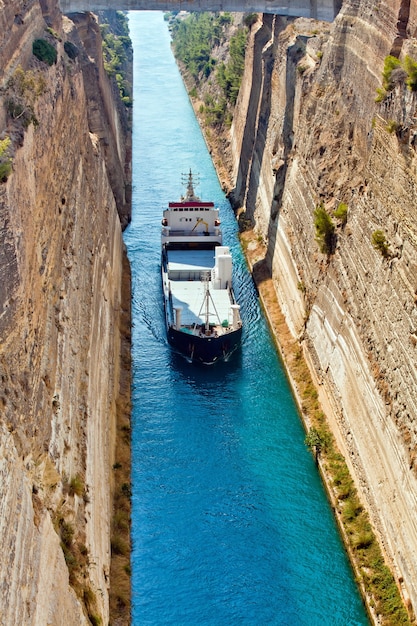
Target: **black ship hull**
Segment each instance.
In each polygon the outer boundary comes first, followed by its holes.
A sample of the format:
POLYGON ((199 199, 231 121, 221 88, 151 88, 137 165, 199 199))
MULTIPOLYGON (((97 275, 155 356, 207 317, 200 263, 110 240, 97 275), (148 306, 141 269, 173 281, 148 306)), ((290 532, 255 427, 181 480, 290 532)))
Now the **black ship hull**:
POLYGON ((183 355, 188 361, 207 365, 211 365, 220 361, 227 361, 233 352, 240 346, 242 333, 242 327, 218 337, 203 337, 190 334, 186 332, 177 330, 170 326, 167 330, 168 341, 174 349, 183 355))

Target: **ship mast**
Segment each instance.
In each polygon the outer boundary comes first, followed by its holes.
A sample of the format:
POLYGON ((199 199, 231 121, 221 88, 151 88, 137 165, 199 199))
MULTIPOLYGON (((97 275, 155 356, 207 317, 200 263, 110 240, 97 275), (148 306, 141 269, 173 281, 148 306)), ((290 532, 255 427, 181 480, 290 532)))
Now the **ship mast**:
POLYGON ((200 317, 202 311, 204 306, 205 330, 205 334, 208 335, 210 334, 210 300, 212 304, 214 309, 214 314, 216 315, 219 325, 220 323, 220 318, 209 289, 210 275, 210 271, 206 271, 201 273, 201 280, 204 284, 204 292, 205 290, 204 298, 199 314, 200 317))
POLYGON ((205 332, 207 336, 210 332, 209 319, 210 312, 209 314, 209 302, 210 298, 209 283, 209 279, 208 272, 204 278, 205 290, 205 332))
MULTIPOLYGON (((200 200, 200 198, 199 197, 195 195, 194 188, 194 184, 192 172, 191 167, 188 176, 187 181, 185 181, 185 173, 183 176, 183 184, 186 184, 186 193, 185 197, 182 198, 183 201, 191 202, 195 202, 200 200)), ((198 185, 198 180, 197 183, 198 185)))

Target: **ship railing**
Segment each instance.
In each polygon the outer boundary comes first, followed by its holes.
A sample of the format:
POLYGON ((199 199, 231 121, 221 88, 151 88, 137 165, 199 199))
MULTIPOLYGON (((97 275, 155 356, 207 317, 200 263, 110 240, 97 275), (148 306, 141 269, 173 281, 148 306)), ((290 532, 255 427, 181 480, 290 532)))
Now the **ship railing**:
POLYGON ((170 237, 174 236, 178 237, 179 236, 184 236, 196 238, 201 238, 209 236, 213 237, 214 236, 219 236, 214 231, 204 232, 199 232, 188 230, 178 230, 170 229, 168 234, 166 235, 170 237))

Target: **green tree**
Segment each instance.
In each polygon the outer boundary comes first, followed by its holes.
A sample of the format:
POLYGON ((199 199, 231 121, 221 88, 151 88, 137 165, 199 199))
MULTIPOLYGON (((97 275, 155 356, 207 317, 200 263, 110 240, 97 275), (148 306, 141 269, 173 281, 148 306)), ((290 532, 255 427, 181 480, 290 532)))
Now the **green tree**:
POLYGON ((324 208, 323 204, 319 204, 314 211, 314 223, 316 234, 316 240, 322 253, 329 255, 333 253, 335 242, 335 227, 333 221, 324 208))
POLYGON ((131 87, 125 77, 125 72, 129 62, 129 55, 131 48, 131 41, 129 35, 127 20, 123 13, 118 11, 116 14, 118 35, 111 31, 108 24, 101 24, 100 26, 102 37, 103 57, 104 67, 108 75, 115 80, 117 85, 122 102, 128 107, 132 107, 131 87))
POLYGON ((50 66, 56 63, 57 59, 57 51, 50 43, 43 39, 35 39, 32 46, 32 50, 34 55, 40 60, 46 63, 50 66))
MULTIPOLYGON (((231 123, 232 117, 231 113, 237 99, 244 68, 245 53, 248 31, 247 27, 240 27, 230 39, 228 60, 217 64, 212 55, 212 50, 224 40, 226 29, 232 21, 232 16, 228 13, 217 15, 207 13, 191 14, 187 19, 176 19, 172 25, 173 50, 176 57, 185 67, 197 87, 208 79, 221 88, 221 92, 209 102, 205 102, 204 112, 206 123, 215 126, 231 123)), ((217 90, 213 89, 212 94, 217 90)))
POLYGON ((308 432, 305 438, 305 444, 309 450, 313 452, 315 457, 316 462, 317 462, 323 449, 325 449, 326 445, 325 438, 321 432, 314 427, 311 427, 308 432))

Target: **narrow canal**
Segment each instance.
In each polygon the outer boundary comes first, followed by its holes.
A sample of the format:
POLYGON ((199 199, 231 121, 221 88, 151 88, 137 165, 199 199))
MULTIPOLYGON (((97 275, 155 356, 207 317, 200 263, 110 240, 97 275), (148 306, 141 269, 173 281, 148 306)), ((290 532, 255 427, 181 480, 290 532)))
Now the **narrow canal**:
POLYGON ((133 167, 134 201, 132 222, 125 234, 133 275, 133 353, 132 482, 133 486, 132 623, 136 626, 190 625, 230 625, 341 626, 369 624, 313 460, 304 445, 304 433, 286 379, 272 342, 240 250, 234 217, 221 189, 170 50, 169 31, 161 13, 135 12, 128 14, 134 49, 134 132, 133 167), (192 366, 171 351, 165 337, 159 269, 161 211, 168 201, 177 200, 183 191, 180 175, 190 169, 199 174, 200 184, 196 190, 203 200, 213 200, 220 209, 226 243, 232 247, 236 262, 236 293, 241 303, 245 330, 242 350, 226 364, 209 368, 192 366))

